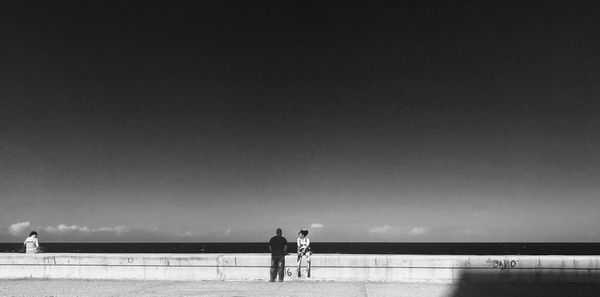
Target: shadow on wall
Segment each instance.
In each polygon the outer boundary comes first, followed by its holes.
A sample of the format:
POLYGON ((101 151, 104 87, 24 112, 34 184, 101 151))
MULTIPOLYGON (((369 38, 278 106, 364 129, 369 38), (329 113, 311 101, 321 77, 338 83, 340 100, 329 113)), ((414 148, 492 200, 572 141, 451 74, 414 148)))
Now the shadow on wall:
POLYGON ((554 296, 559 297, 595 297, 600 296, 600 291, 599 270, 568 270, 570 271, 558 270, 542 271, 530 269, 508 270, 502 271, 487 269, 480 270, 463 272, 454 292, 448 296, 455 297, 521 297, 554 296))

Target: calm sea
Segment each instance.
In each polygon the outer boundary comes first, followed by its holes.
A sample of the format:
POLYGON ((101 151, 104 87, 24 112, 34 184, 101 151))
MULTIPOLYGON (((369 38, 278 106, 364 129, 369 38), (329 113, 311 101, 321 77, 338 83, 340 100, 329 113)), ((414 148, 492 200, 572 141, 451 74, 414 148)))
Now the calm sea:
MULTIPOLYGON (((413 243, 342 242, 315 242, 311 244, 313 253, 371 254, 419 254, 442 255, 600 255, 600 243, 525 243, 521 242, 516 243, 413 243)), ((260 242, 212 243, 45 243, 41 243, 44 252, 55 253, 71 253, 75 252, 84 253, 264 253, 268 252, 267 243, 260 242)), ((22 252, 23 248, 21 243, 0 243, 0 252, 22 252)), ((295 243, 289 243, 289 253, 295 253, 296 249, 295 243)))

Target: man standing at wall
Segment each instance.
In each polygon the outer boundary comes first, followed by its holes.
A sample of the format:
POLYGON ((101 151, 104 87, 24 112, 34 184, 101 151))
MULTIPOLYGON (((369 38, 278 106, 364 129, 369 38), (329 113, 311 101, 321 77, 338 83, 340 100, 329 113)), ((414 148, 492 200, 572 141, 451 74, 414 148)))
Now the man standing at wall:
POLYGON ((283 282, 284 277, 285 263, 285 255, 287 251, 287 240, 282 235, 282 231, 279 227, 276 231, 276 235, 270 239, 269 246, 269 250, 271 254, 270 282, 274 282, 277 275, 279 276, 278 281, 283 282))

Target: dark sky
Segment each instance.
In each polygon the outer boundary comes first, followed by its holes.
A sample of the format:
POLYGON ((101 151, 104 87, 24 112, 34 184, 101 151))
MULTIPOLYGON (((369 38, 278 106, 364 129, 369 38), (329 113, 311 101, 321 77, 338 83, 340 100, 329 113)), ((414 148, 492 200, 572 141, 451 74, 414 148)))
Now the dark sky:
POLYGON ((0 239, 11 242, 34 228, 48 241, 264 241, 279 226, 292 239, 299 228, 309 228, 314 241, 598 241, 600 198, 600 39, 596 5, 538 1, 458 2, 408 1, 400 3, 280 1, 201 2, 7 1, 0 8, 0 239))

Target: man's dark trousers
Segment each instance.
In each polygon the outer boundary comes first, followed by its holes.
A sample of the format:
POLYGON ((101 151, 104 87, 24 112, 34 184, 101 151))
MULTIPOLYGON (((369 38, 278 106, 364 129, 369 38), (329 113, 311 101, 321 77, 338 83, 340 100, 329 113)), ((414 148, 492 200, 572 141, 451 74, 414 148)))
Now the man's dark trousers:
POLYGON ((271 258, 270 281, 274 281, 277 275, 279 276, 279 281, 283 281, 284 277, 285 263, 285 256, 283 255, 272 255, 271 258))

